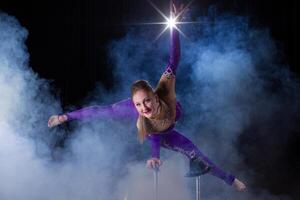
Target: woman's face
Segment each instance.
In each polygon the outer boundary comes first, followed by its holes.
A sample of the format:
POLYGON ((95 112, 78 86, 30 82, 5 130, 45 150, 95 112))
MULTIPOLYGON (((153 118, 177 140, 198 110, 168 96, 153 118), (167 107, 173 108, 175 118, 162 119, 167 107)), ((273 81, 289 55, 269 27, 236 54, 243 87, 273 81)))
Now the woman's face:
POLYGON ((133 95, 132 99, 135 106, 139 114, 147 118, 151 118, 157 114, 159 105, 158 97, 152 92, 148 92, 144 90, 139 90, 133 95))

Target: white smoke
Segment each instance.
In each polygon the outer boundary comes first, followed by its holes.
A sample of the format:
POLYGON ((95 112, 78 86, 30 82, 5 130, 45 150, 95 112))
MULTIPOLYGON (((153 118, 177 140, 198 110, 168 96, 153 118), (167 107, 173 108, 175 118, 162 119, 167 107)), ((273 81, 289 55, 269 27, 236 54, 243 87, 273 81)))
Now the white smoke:
MULTIPOLYGON (((21 27, 17 20, 13 17, 0 12, 0 150, 0 200, 7 200, 58 200, 75 199, 111 200, 127 198, 131 200, 144 199, 151 199, 151 191, 153 187, 153 180, 150 175, 151 171, 145 168, 144 157, 141 163, 137 161, 128 161, 122 157, 123 153, 137 135, 128 128, 132 140, 116 135, 128 130, 122 125, 118 124, 114 130, 107 124, 100 121, 80 125, 65 143, 65 148, 54 147, 56 142, 65 135, 63 129, 48 129, 47 122, 49 116, 62 112, 59 100, 51 93, 48 82, 42 79, 29 68, 29 57, 25 44, 28 33, 25 28, 21 27)), ((160 195, 165 199, 182 199, 187 197, 188 193, 187 187, 183 185, 182 178, 178 172, 178 167, 171 166, 172 161, 164 166, 165 173, 161 174, 160 195), (168 184, 170 179, 174 183, 168 184)))

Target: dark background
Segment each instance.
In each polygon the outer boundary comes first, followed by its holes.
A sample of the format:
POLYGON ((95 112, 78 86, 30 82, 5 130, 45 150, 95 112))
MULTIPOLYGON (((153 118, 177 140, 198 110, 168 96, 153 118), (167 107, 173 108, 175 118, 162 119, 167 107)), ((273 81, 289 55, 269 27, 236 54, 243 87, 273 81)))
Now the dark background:
MULTIPOLYGON (((91 0, 48 0, 40 1, 28 0, 24 1, 10 0, 0 0, 0 10, 16 17, 29 32, 29 36, 26 43, 30 54, 30 66, 43 78, 50 80, 64 106, 74 105, 79 107, 82 100, 89 92, 95 88, 95 83, 100 82, 108 91, 113 85, 111 66, 107 58, 107 48, 110 41, 125 36, 128 26, 124 24, 148 21, 158 21, 162 19, 146 0, 111 0, 107 1, 91 0)), ((212 7, 220 14, 229 12, 233 14, 249 16, 252 26, 267 27, 276 44, 285 56, 282 62, 299 77, 300 71, 297 55, 298 33, 296 29, 298 20, 296 0, 282 1, 260 0, 225 0, 221 1, 213 0, 195 0, 190 8, 201 15, 206 15, 212 7)), ((279 159, 272 173, 267 173, 263 166, 252 163, 256 172, 267 175, 262 178, 256 178, 257 184, 266 188, 274 194, 287 194, 299 199, 298 185, 299 173, 299 148, 300 142, 298 129, 290 138, 289 145, 283 157, 279 159)), ((156 5, 166 12, 168 8, 168 1, 152 0, 156 5)), ((252 138, 242 137, 240 143, 255 143, 252 138)), ((263 159, 257 162, 265 162, 263 159)))
MULTIPOLYGON (((124 36, 128 27, 123 24, 154 20, 155 21, 161 21, 162 19, 158 13, 154 10, 146 0, 112 0, 108 1, 90 0, 49 0, 39 1, 29 0, 25 1, 9 0, 0 0, 0 10, 16 17, 20 22, 22 26, 26 27, 29 31, 29 36, 27 41, 27 45, 30 55, 30 66, 43 78, 53 80, 54 85, 60 92, 61 99, 64 105, 73 104, 78 104, 82 98, 86 96, 88 91, 94 88, 96 81, 101 82, 108 90, 112 85, 110 66, 107 57, 107 45, 109 41, 124 36)), ((250 16, 251 22, 254 26, 268 27, 279 48, 283 51, 286 57, 285 61, 288 67, 293 71, 299 74, 300 70, 296 60, 296 44, 298 40, 296 31, 297 15, 296 11, 297 7, 294 0, 285 1, 257 0, 225 0, 221 1, 211 0, 196 0, 192 3, 191 10, 202 15, 207 15, 208 10, 213 6, 218 14, 229 12, 234 14, 250 16)), ((164 1, 152 1, 166 12, 168 8, 168 0, 164 1)), ((180 1, 186 3, 190 1, 180 1)))

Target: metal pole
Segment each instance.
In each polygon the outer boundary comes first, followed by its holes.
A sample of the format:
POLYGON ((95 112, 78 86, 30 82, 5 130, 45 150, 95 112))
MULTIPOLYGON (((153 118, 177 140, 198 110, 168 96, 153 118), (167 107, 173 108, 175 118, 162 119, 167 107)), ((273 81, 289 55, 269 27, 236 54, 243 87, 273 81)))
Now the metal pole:
POLYGON ((196 200, 200 200, 200 176, 197 176, 196 179, 196 200))
POLYGON ((155 196, 155 200, 158 200, 158 177, 159 167, 156 166, 154 169, 154 184, 155 196))

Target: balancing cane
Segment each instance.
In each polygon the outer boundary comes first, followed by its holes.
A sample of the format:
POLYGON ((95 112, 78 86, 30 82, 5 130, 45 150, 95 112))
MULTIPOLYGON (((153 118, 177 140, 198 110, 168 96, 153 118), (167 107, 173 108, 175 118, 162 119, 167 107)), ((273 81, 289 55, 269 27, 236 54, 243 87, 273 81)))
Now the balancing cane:
POLYGON ((156 165, 153 170, 155 171, 153 171, 154 175, 154 183, 155 197, 155 198, 153 199, 158 200, 158 180, 159 166, 156 165))

